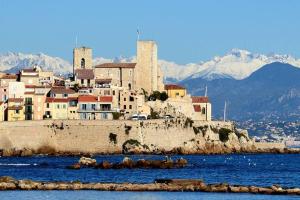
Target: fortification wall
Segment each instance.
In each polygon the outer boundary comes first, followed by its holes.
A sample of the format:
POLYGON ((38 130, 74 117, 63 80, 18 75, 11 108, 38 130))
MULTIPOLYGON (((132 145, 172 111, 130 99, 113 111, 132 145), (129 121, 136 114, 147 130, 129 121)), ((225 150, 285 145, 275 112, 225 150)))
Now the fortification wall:
MULTIPOLYGON (((146 151, 150 152, 171 151, 177 148, 181 148, 191 152, 199 150, 205 150, 207 142, 217 145, 233 148, 240 147, 240 141, 234 133, 234 128, 232 124, 227 122, 207 122, 199 121, 192 123, 177 119, 169 120, 152 120, 140 121, 118 120, 93 121, 75 120, 52 120, 32 121, 4 122, 0 123, 0 149, 30 149, 34 151, 44 147, 50 147, 59 152, 102 153, 121 153, 126 142, 131 141, 128 148, 132 148, 138 152, 142 152, 146 151), (231 129, 233 136, 229 135, 228 141, 224 143, 219 140, 219 133, 214 131, 221 128, 231 129)), ((247 136, 245 136, 246 145, 251 145, 247 136)))

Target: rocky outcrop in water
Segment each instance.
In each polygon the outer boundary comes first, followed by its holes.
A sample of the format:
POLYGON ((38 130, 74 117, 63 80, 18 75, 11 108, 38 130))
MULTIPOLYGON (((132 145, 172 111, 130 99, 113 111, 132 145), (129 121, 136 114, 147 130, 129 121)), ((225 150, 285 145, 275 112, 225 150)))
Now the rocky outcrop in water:
POLYGON ((83 183, 78 181, 72 182, 44 182, 29 180, 17 180, 11 177, 0 177, 0 190, 90 190, 113 191, 174 191, 203 192, 237 193, 269 194, 270 195, 300 195, 300 188, 284 188, 278 185, 273 185, 270 187, 245 186, 239 185, 231 185, 226 183, 212 184, 207 184, 201 180, 195 179, 158 179, 153 183, 108 183, 83 183))
POLYGON ((132 160, 128 157, 124 157, 123 161, 119 163, 111 163, 108 161, 103 161, 99 163, 97 163, 95 159, 88 158, 84 157, 81 157, 78 163, 76 163, 73 165, 66 167, 69 169, 79 169, 87 167, 91 168, 102 169, 117 169, 130 168, 128 169, 135 168, 158 168, 163 169, 180 168, 185 167, 188 163, 187 159, 181 158, 180 158, 174 161, 170 158, 168 157, 167 156, 165 160, 149 160, 141 159, 137 161, 132 160))

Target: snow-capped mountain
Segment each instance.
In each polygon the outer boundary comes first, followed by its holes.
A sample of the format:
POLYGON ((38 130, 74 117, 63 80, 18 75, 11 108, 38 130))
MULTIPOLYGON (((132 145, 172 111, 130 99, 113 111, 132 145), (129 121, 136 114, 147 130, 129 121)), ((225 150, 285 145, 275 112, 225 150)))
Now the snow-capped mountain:
POLYGON ((0 55, 0 71, 3 71, 15 73, 19 71, 20 69, 32 67, 32 66, 37 65, 41 66, 44 70, 51 71, 53 71, 58 74, 65 74, 71 72, 72 68, 70 63, 58 57, 53 57, 46 55, 42 53, 37 54, 33 54, 13 53, 10 52, 5 54, 0 55))
POLYGON ((160 61, 161 66, 166 75, 166 77, 180 81, 186 78, 196 78, 200 77, 209 80, 226 77, 231 77, 238 80, 241 80, 248 77, 254 72, 263 66, 270 63, 277 62, 288 63, 296 67, 300 67, 300 59, 296 59, 289 55, 285 55, 273 54, 271 55, 255 54, 245 50, 233 49, 224 56, 217 56, 210 60, 205 62, 201 62, 197 64, 193 63, 188 64, 184 65, 177 65, 176 63, 165 61, 160 61))
MULTIPOLYGON (((191 79, 200 77, 207 80, 212 80, 222 78, 233 78, 239 80, 246 78, 266 64, 277 62, 287 63, 300 68, 300 59, 297 59, 289 55, 284 55, 274 54, 270 55, 256 54, 245 50, 233 49, 223 56, 217 56, 210 60, 204 62, 202 61, 198 63, 190 63, 183 65, 178 64, 174 62, 163 60, 159 60, 158 62, 161 67, 167 81, 169 80, 176 81, 181 81, 188 78, 191 79)), ((41 53, 37 54, 9 53, 0 55, 0 71, 12 72, 16 72, 23 68, 27 68, 37 64, 45 70, 51 70, 58 74, 66 74, 72 71, 72 63, 58 57, 52 57, 41 53)), ((93 61, 94 64, 99 64, 107 62, 135 62, 136 58, 132 57, 126 58, 122 57, 118 57, 114 59, 100 57, 96 57, 93 61)))

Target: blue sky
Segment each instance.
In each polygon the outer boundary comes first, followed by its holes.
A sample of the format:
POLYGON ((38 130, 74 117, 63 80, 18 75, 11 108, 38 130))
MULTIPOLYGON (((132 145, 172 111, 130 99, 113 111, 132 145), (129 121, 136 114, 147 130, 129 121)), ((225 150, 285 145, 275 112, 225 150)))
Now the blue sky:
POLYGON ((126 56, 134 56, 136 49, 136 31, 138 27, 141 32, 141 39, 149 39, 156 40, 159 46, 159 58, 170 60, 180 63, 196 62, 209 59, 216 55, 222 55, 234 48, 246 49, 259 53, 282 53, 300 57, 300 1, 294 0, 190 0, 154 0, 148 1, 144 0, 112 0, 108 1, 92 0, 46 0, 42 1, 32 0, 0 0, 0 54, 10 51, 14 52, 35 53, 42 52, 54 56, 58 56, 71 61, 72 55, 72 49, 75 45, 76 34, 78 38, 78 44, 92 47, 94 51, 94 56, 100 56, 108 58, 113 58, 121 55, 126 56))

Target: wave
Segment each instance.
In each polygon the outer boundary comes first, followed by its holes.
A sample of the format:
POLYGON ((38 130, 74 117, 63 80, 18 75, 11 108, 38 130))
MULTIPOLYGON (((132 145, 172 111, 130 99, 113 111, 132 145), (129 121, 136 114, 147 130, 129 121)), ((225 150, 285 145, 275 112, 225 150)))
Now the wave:
POLYGON ((30 166, 31 165, 36 166, 37 164, 36 163, 32 164, 24 163, 0 163, 0 166, 30 166))

